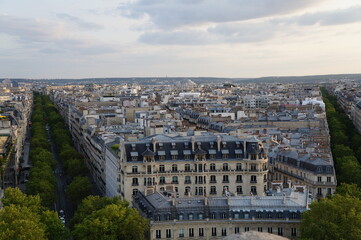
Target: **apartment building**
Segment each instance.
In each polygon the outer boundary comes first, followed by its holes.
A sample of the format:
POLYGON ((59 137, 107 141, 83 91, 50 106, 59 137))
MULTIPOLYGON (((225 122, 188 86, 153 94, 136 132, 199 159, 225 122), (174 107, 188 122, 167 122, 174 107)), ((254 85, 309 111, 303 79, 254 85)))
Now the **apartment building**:
POLYGON ((334 194, 337 184, 335 170, 332 162, 328 159, 324 159, 312 156, 308 154, 301 154, 289 149, 285 149, 278 151, 269 153, 270 173, 270 178, 273 180, 280 180, 286 187, 289 180, 299 184, 304 184, 313 196, 319 198, 334 194))
POLYGON ((234 195, 263 195, 267 188, 268 159, 261 143, 256 138, 242 139, 226 135, 207 134, 198 136, 178 136, 156 135, 130 142, 121 141, 119 146, 121 190, 121 195, 126 199, 130 200, 137 192, 160 191, 176 192, 178 197, 193 196, 223 196, 228 193, 234 195))
POLYGON ((139 192, 134 198, 133 205, 146 217, 150 220, 150 239, 223 239, 229 235, 251 231, 266 232, 286 237, 290 239, 296 239, 300 234, 300 228, 301 214, 308 209, 308 205, 311 201, 306 190, 302 192, 295 189, 279 189, 266 196, 239 196, 217 197, 200 197, 176 198, 167 196, 164 192, 157 192, 146 195, 139 192))

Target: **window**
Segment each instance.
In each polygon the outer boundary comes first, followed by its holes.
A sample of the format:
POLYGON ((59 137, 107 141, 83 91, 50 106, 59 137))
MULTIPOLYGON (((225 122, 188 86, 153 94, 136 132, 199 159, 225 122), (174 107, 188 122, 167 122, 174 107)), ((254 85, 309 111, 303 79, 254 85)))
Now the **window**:
POLYGON ((185 176, 185 184, 190 184, 191 182, 191 177, 189 176, 185 176))
POLYGON ((174 184, 178 184, 178 176, 173 176, 172 179, 172 183, 174 184))
POLYGON ((215 175, 211 175, 210 178, 210 183, 216 183, 216 176, 215 175))
POLYGON ((322 188, 317 188, 317 195, 322 196, 322 188))
POLYGON ((216 155, 214 154, 210 154, 210 159, 215 159, 216 155))
POLYGON ((243 182, 242 179, 242 175, 237 175, 236 178, 236 182, 238 183, 242 183, 243 182))
POLYGON ((177 172, 178 170, 178 168, 176 164, 173 164, 172 167, 172 172, 177 172))
POLYGON ((147 166, 147 173, 150 174, 152 173, 152 167, 151 166, 147 166))
POLYGON ((213 163, 211 163, 210 166, 210 171, 216 171, 216 165, 213 163))
POLYGON ((257 165, 255 164, 251 164, 251 169, 249 170, 253 171, 257 171, 257 165))
POLYGON ((193 220, 193 214, 192 213, 188 215, 188 218, 189 220, 193 220))
POLYGON ((278 235, 283 236, 283 228, 278 228, 278 235))
POLYGON ((228 171, 228 163, 223 163, 223 171, 228 171))
POLYGON ((165 184, 165 177, 160 177, 159 184, 165 184))
POLYGON ((227 218, 227 214, 224 212, 222 213, 221 214, 221 219, 226 219, 227 218))
POLYGON ((178 220, 183 220, 184 219, 184 215, 183 214, 179 214, 178 216, 178 220))
POLYGON ((322 172, 322 167, 317 167, 317 172, 322 172))
POLYGON ((228 175, 223 175, 223 183, 228 183, 229 181, 228 175))
POLYGON ((327 177, 327 182, 331 182, 331 177, 327 177))
POLYGON ((248 232, 249 231, 249 227, 245 227, 245 232, 248 232))
POLYGON ((199 236, 202 237, 204 236, 204 228, 199 228, 199 236))
POLYGON ((332 194, 332 189, 331 188, 327 188, 327 194, 330 195, 332 194))
POLYGON ((250 183, 257 183, 257 176, 253 175, 252 174, 250 183))
POLYGON ((132 156, 132 161, 137 161, 138 159, 138 157, 136 156, 132 156))
POLYGON ((272 233, 273 231, 272 232, 272 227, 268 227, 268 233, 272 233))
POLYGON ((256 186, 252 186, 251 189, 251 194, 253 195, 257 195, 257 191, 256 186))
POLYGON ((227 228, 222 228, 222 236, 227 236, 227 228))
POLYGON ((166 229, 166 236, 167 238, 171 238, 172 234, 171 235, 172 231, 171 229, 166 229))
POLYGON ((159 165, 159 172, 165 172, 165 166, 163 165, 159 165))
POLYGON ((295 237, 296 235, 297 237, 297 232, 296 228, 291 228, 291 236, 295 237))
POLYGON ((161 238, 161 230, 156 230, 156 237, 157 239, 161 238))
POLYGON ((228 154, 223 154, 222 157, 224 159, 228 159, 228 154))
POLYGON ((180 238, 184 237, 184 229, 180 229, 178 230, 179 232, 179 237, 182 237, 180 238))
POLYGON ((318 176, 317 180, 318 182, 322 182, 322 177, 320 176, 318 176))
POLYGON ((172 155, 172 159, 175 160, 179 159, 178 158, 178 156, 176 155, 172 155))
POLYGON ((214 212, 210 214, 210 219, 216 219, 216 212, 215 214, 214 212))
POLYGON ((138 189, 133 189, 133 192, 132 190, 133 195, 136 195, 138 193, 138 189))
POLYGON ((190 194, 191 190, 192 189, 188 186, 186 187, 185 188, 185 195, 186 195, 190 194))
POLYGON ((237 194, 243 194, 242 187, 243 186, 238 186, 236 187, 237 191, 237 194))
POLYGON ((277 215, 278 218, 283 218, 283 213, 281 212, 280 211, 277 215))
POLYGON ((217 229, 214 227, 213 226, 211 232, 212 236, 217 236, 217 229))
POLYGON ((199 213, 198 215, 198 219, 203 219, 203 213, 199 213))
POLYGON ((216 190, 216 186, 211 186, 210 189, 210 194, 216 194, 217 193, 216 190))
POLYGON ((138 173, 138 167, 136 166, 132 166, 132 173, 138 173))
POLYGON ((185 164, 185 170, 186 172, 190 172, 191 171, 190 166, 190 164, 185 164))
POLYGON ((189 228, 189 237, 194 237, 194 229, 193 228, 189 228))
POLYGON ((256 160, 256 156, 258 155, 255 154, 250 154, 251 161, 252 160, 256 160))
POLYGON ((262 232, 263 231, 262 227, 258 227, 258 232, 262 232))
POLYGON ((240 216, 239 213, 235 213, 234 215, 234 219, 239 219, 240 216))
POLYGON ((234 231, 235 229, 234 233, 237 234, 241 231, 240 230, 239 227, 235 227, 234 231))
POLYGON ((238 171, 242 170, 242 164, 241 163, 237 163, 236 168, 237 172, 238 171))
POLYGON ((329 172, 331 172, 331 167, 326 167, 326 171, 329 172))
POLYGON ((138 178, 132 178, 132 186, 138 186, 139 185, 138 180, 138 178))

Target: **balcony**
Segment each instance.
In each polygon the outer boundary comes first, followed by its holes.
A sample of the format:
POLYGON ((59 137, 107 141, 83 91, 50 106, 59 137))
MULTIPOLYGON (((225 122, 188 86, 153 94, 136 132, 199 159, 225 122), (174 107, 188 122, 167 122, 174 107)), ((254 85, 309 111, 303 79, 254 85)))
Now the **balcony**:
POLYGON ((210 191, 210 195, 216 195, 218 193, 215 191, 211 192, 210 191))
POLYGON ((171 184, 178 184, 180 182, 176 181, 172 181, 171 184))
POLYGON ((222 183, 229 183, 229 180, 223 180, 222 183))
POLYGON ((184 184, 191 184, 191 180, 186 180, 185 179, 184 184))
POLYGON ((236 183, 243 183, 243 181, 241 180, 236 180, 236 183))
POLYGON ((139 186, 139 183, 132 183, 132 186, 139 186))
POLYGON ((257 180, 253 180, 253 182, 251 179, 250 183, 257 183, 257 180))
POLYGON ((215 180, 210 180, 210 183, 217 183, 217 181, 215 180))

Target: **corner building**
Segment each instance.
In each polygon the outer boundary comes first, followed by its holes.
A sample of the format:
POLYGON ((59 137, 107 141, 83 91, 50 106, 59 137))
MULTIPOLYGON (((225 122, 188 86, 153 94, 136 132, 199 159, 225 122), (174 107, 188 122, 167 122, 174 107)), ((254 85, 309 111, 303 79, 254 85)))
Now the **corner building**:
POLYGON ((268 160, 266 154, 260 141, 256 138, 242 139, 226 135, 207 134, 198 136, 181 136, 155 135, 132 142, 121 142, 119 147, 120 167, 120 194, 129 201, 139 191, 146 194, 158 191, 166 191, 179 197, 204 196, 214 196, 212 197, 243 195, 258 195, 262 196, 267 188, 268 160))

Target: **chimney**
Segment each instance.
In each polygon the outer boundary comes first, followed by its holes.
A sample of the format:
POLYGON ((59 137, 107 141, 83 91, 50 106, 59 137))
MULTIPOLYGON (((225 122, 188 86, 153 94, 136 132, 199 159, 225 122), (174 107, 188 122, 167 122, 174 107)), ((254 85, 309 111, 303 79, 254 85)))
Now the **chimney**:
POLYGON ((220 151, 221 151, 221 138, 218 134, 216 140, 217 138, 217 150, 220 151))
POLYGON ((194 153, 195 149, 195 137, 193 136, 191 138, 192 150, 194 153))
POLYGON ((156 149, 156 142, 157 144, 155 137, 153 137, 152 140, 153 148, 153 152, 154 152, 158 151, 156 149))

